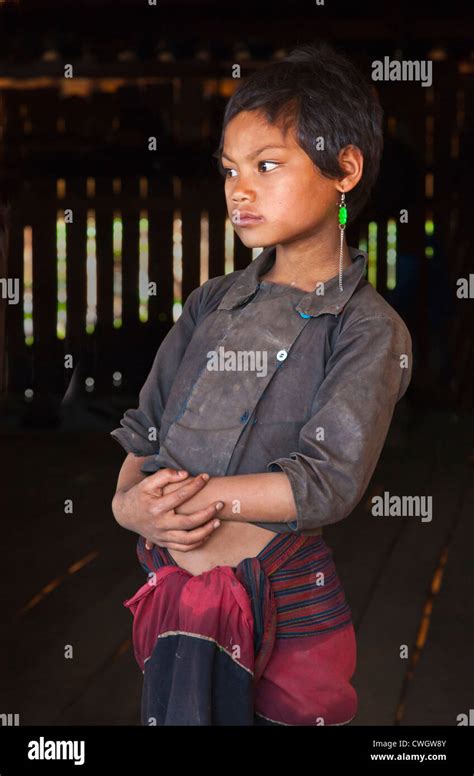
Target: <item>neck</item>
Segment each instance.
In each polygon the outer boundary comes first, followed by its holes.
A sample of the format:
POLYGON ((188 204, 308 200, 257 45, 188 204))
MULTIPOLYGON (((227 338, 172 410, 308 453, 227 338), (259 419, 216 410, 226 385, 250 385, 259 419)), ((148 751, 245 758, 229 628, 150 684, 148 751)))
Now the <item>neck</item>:
MULTIPOLYGON (((308 243, 304 246, 277 244, 276 249, 276 255, 274 264, 264 277, 273 282, 292 284, 311 290, 316 287, 318 282, 324 282, 337 275, 339 271, 340 238, 338 231, 334 239, 308 243)), ((343 260, 342 264, 343 270, 352 264, 349 249, 344 238, 343 245, 343 260)))

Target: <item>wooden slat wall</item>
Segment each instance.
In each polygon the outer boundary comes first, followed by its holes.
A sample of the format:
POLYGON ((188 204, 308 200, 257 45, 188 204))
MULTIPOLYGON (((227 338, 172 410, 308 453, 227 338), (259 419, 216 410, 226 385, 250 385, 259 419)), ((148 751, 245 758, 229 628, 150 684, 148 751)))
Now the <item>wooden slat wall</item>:
POLYGON ((5 304, 5 317, 8 348, 4 360, 6 372, 3 386, 5 392, 22 393, 28 386, 30 353, 25 343, 25 337, 23 327, 23 295, 24 291, 23 276, 23 220, 25 214, 12 209, 9 233, 9 249, 5 264, 8 269, 4 274, 10 278, 18 278, 20 299, 17 305, 5 304))
POLYGON ((435 77, 433 83, 433 102, 432 111, 434 126, 432 171, 434 175, 434 193, 432 205, 435 228, 434 236, 439 243, 445 257, 451 258, 455 244, 451 227, 451 221, 455 204, 459 205, 459 191, 456 184, 458 163, 452 155, 452 141, 456 132, 457 106, 459 86, 453 88, 452 84, 456 84, 457 62, 446 62, 439 72, 435 65, 435 77))
MULTIPOLYGON (((113 243, 113 210, 106 207, 100 207, 96 207, 96 244, 97 266, 97 331, 105 343, 111 335, 113 330, 113 272, 114 268, 113 243)), ((112 180, 101 177, 95 180, 95 191, 98 203, 104 197, 112 197, 112 180)))
POLYGON ((162 320, 171 324, 173 320, 173 222, 174 200, 171 182, 168 186, 167 190, 163 191, 163 186, 155 176, 149 180, 148 188, 149 238, 149 279, 157 284, 157 296, 149 298, 149 321, 152 326, 156 325, 160 315, 167 316, 162 320), (161 196, 163 201, 158 201, 157 197, 161 196))
POLYGON ((31 125, 30 135, 40 147, 43 143, 47 144, 50 140, 50 138, 55 136, 57 131, 57 118, 60 112, 59 93, 58 87, 49 87, 39 90, 30 90, 25 96, 24 104, 26 104, 28 109, 28 115, 31 125))
POLYGON ((56 190, 54 181, 44 178, 36 182, 35 195, 35 202, 31 204, 31 212, 26 215, 31 219, 32 229, 33 257, 33 282, 34 372, 34 390, 40 394, 52 393, 52 384, 58 386, 58 376, 63 374, 63 366, 58 360, 59 347, 56 332, 56 301, 57 297, 56 280, 56 190))
MULTIPOLYGON (((416 290, 416 338, 418 346, 417 361, 422 373, 427 374, 426 368, 428 355, 429 331, 425 293, 427 277, 427 270, 425 258, 425 222, 426 204, 424 175, 417 176, 413 173, 410 190, 407 194, 407 201, 412 202, 408 208, 408 223, 400 223, 400 216, 399 212, 392 214, 397 222, 397 252, 414 256, 418 263, 418 286, 416 290)), ((397 118, 397 132, 402 138, 406 138, 410 148, 420 160, 420 165, 423 169, 426 149, 425 106, 426 89, 418 83, 395 82, 388 84, 383 84, 380 89, 380 97, 386 113, 397 118)), ((381 294, 385 293, 386 245, 387 224, 384 219, 378 225, 378 238, 377 289, 381 294)))
POLYGON ((97 291, 97 315, 96 334, 94 338, 95 352, 95 392, 101 394, 111 390, 112 384, 112 369, 110 364, 112 355, 110 348, 113 337, 113 278, 114 266, 113 243, 113 209, 109 207, 97 207, 102 197, 112 198, 112 182, 110 178, 99 177, 95 181, 95 191, 96 199, 94 203, 96 220, 97 291), (99 368, 99 364, 103 364, 103 368, 99 368))
MULTIPOLYGON (((66 337, 64 344, 64 352, 73 356, 74 373, 76 380, 74 387, 79 392, 83 390, 82 378, 84 374, 84 363, 86 344, 87 281, 86 272, 87 246, 86 238, 88 201, 86 195, 86 180, 82 178, 71 178, 66 181, 66 197, 57 201, 59 208, 64 210, 73 209, 73 223, 66 225, 66 256, 67 274, 66 278, 67 300, 67 314, 66 337)), ((66 390, 71 376, 70 370, 66 370, 66 390)))
POLYGON ((219 190, 218 196, 214 198, 208 207, 209 231, 209 277, 215 277, 224 274, 225 262, 224 248, 225 242, 225 220, 227 212, 223 196, 219 190))
POLYGON ((123 233, 123 243, 122 254, 123 258, 122 273, 122 283, 123 321, 124 326, 136 329, 139 321, 138 314, 139 310, 138 297, 139 247, 139 217, 140 211, 139 188, 139 179, 123 178, 121 191, 124 198, 127 202, 127 206, 122 211, 123 233))
POLYGON ((202 184, 196 179, 185 179, 182 185, 181 209, 182 229, 182 297, 184 301, 194 288, 200 285, 200 239, 201 231, 200 226, 202 202, 202 184))

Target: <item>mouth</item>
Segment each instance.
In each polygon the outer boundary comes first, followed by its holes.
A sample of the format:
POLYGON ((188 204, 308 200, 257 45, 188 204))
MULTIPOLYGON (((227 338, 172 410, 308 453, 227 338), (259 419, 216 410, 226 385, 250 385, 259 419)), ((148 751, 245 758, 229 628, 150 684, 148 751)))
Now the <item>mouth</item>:
POLYGON ((253 226, 262 223, 265 219, 261 216, 256 215, 243 212, 241 213, 237 211, 233 213, 232 222, 237 226, 253 226))

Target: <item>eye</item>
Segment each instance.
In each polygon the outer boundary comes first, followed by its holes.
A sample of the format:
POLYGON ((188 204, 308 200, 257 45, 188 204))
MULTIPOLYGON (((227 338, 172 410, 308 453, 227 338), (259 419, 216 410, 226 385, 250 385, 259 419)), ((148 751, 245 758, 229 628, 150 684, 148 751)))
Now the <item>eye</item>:
POLYGON ((263 164, 264 165, 269 165, 267 164, 279 166, 277 162, 273 162, 268 160, 264 160, 260 162, 259 161, 259 166, 263 164))
MULTIPOLYGON (((233 171, 235 171, 234 168, 229 168, 225 167, 221 164, 219 164, 219 170, 221 175, 224 179, 228 179, 235 176, 228 175, 233 171)), ((262 165, 272 165, 279 166, 279 163, 267 160, 263 160, 258 163, 258 169, 262 165)))
POLYGON ((230 177, 232 177, 227 174, 233 170, 233 168, 227 168, 221 165, 220 170, 222 177, 226 179, 230 177))

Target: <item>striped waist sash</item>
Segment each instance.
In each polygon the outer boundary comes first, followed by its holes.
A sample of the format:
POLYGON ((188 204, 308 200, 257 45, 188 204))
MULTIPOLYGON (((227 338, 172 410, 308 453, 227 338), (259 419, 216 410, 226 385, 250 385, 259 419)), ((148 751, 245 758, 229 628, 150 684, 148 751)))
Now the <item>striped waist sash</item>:
MULTIPOLYGON (((239 580, 244 584, 252 604, 257 634, 256 647, 262 644, 264 629, 264 600, 276 609, 272 616, 267 613, 267 627, 274 620, 275 638, 297 638, 319 634, 341 628, 352 622, 351 610, 349 606, 333 560, 332 552, 321 535, 305 537, 289 534, 277 534, 255 558, 246 558, 232 569, 239 580), (270 582, 270 592, 265 589, 270 582)), ((145 541, 141 536, 137 543, 137 556, 140 564, 148 576, 166 565, 178 566, 166 548, 155 546, 150 550, 145 549, 145 541)))

